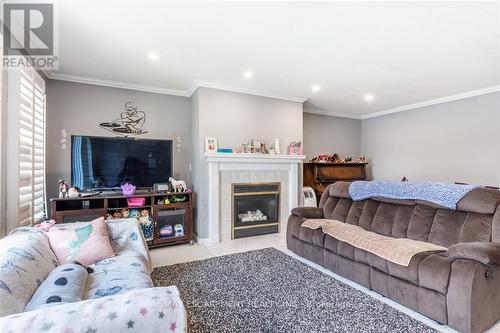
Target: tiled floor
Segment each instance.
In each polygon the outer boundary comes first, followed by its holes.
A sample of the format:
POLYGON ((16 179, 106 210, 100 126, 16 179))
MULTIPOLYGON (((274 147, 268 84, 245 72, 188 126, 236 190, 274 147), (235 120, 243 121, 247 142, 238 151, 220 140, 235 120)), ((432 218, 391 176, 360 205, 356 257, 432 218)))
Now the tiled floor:
POLYGON ((270 247, 274 247, 280 250, 286 251, 285 234, 271 234, 260 236, 236 239, 219 243, 204 244, 196 243, 193 245, 182 245, 172 246, 154 249, 150 251, 153 267, 157 267, 204 259, 216 256, 220 256, 235 253, 265 248, 270 247))
MULTIPOLYGON (((262 248, 273 247, 290 255, 334 278, 355 288, 360 290, 377 299, 436 329, 441 332, 457 333, 447 326, 442 325, 375 292, 354 283, 316 264, 298 256, 286 249, 285 234, 281 233, 254 237, 244 238, 213 244, 208 244, 180 245, 161 248, 151 250, 151 254, 153 267, 157 267, 198 260, 240 252, 260 249, 262 248)), ((489 333, 500 333, 500 325, 498 322, 494 327, 489 330, 489 333)))

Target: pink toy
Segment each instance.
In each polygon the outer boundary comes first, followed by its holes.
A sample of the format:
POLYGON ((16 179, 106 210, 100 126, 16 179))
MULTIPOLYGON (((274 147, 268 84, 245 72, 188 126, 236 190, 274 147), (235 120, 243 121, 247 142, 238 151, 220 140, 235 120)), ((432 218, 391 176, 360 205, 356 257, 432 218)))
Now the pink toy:
POLYGON ((128 183, 124 183, 126 184, 121 185, 122 193, 123 195, 128 196, 132 195, 134 194, 136 190, 136 186, 133 185, 128 183))
POLYGON ((135 198, 128 198, 127 201, 129 207, 139 207, 144 206, 145 202, 145 198, 143 197, 137 197, 135 198))
POLYGON ((56 224, 55 220, 47 220, 45 221, 35 225, 35 228, 42 231, 47 232, 48 232, 50 228, 51 228, 56 224))

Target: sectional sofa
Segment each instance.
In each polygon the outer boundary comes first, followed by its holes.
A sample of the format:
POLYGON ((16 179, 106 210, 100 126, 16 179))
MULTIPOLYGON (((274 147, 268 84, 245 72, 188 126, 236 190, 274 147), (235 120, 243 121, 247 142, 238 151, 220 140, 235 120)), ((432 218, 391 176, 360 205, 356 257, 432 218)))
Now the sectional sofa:
MULTIPOLYGON (((91 265, 92 271, 84 281, 79 297, 80 301, 68 302, 60 291, 66 285, 71 288, 72 277, 68 275, 54 281, 50 280, 51 272, 61 266, 49 243, 48 237, 40 230, 30 227, 23 227, 16 229, 8 236, 0 240, 0 332, 126 332, 155 332, 159 331, 186 332, 186 319, 184 307, 176 286, 154 288, 150 276, 152 270, 150 257, 145 241, 139 228, 137 219, 107 220, 106 225, 115 256, 91 265), (34 295, 42 286, 47 287, 48 282, 49 291, 57 293, 47 299, 47 307, 42 305, 32 311, 28 305, 33 301, 34 295), (58 288, 57 292, 50 289, 53 282, 58 288), (58 303, 48 300, 54 297, 59 297, 58 303)), ((68 273, 75 268, 63 268, 68 273)))
POLYGON ((294 208, 287 224, 287 247, 295 253, 327 268, 340 275, 390 298, 460 332, 481 332, 492 326, 500 317, 500 209, 500 192, 481 188, 474 189, 459 201, 456 210, 451 210, 423 201, 377 198, 354 202, 349 195, 349 182, 339 182, 329 186, 322 196, 318 208, 294 208), (321 228, 313 230, 302 226, 307 219, 332 219, 359 226, 368 231, 396 238, 403 238, 432 243, 447 248, 443 251, 429 251, 413 256, 408 266, 401 266, 325 234, 321 228))

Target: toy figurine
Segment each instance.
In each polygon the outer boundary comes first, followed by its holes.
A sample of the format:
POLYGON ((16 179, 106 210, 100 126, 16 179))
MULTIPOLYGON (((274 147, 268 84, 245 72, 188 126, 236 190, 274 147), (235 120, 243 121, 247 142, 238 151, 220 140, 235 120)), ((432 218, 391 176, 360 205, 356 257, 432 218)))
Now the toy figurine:
POLYGON ((129 212, 129 218, 138 218, 140 214, 139 210, 137 209, 131 209, 129 212))
POLYGON ((171 198, 171 202, 175 203, 182 202, 186 201, 188 197, 180 195, 182 196, 172 196, 171 198))
POLYGON ((61 179, 59 181, 59 198, 66 198, 68 189, 68 185, 66 181, 61 179))
POLYGON ((114 219, 121 219, 123 216, 121 212, 119 211, 114 211, 112 215, 114 219))
POLYGON ((67 197, 72 198, 77 198, 79 195, 79 193, 77 189, 72 187, 72 188, 69 189, 67 193, 67 197))
POLYGON ((130 196, 134 194, 135 194, 136 188, 137 187, 133 185, 128 183, 124 183, 126 184, 121 185, 122 192, 124 196, 130 196))
POLYGON ((138 219, 139 223, 142 224, 147 224, 151 223, 151 221, 149 215, 149 211, 147 209, 143 209, 140 214, 140 217, 138 219))
POLYGON ((183 225, 181 224, 177 224, 175 225, 174 226, 174 236, 176 237, 180 237, 184 236, 184 234, 183 225))
POLYGON ((121 213, 123 218, 129 218, 130 216, 130 210, 127 208, 123 209, 122 208, 121 213))
POLYGON ((179 192, 185 192, 187 188, 186 183, 182 180, 175 180, 174 178, 170 177, 169 180, 170 186, 172 187, 172 191, 176 193, 179 192))
POLYGON ((170 204, 170 200, 167 198, 165 198, 164 202, 162 203, 166 205, 170 204))

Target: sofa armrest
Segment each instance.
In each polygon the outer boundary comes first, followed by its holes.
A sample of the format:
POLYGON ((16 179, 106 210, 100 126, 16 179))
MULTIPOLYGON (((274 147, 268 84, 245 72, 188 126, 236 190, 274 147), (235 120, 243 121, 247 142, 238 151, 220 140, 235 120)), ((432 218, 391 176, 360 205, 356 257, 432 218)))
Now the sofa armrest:
POLYGON ((455 244, 449 247, 447 253, 448 257, 453 260, 458 259, 466 259, 471 260, 487 265, 493 265, 500 266, 500 244, 492 242, 464 242, 455 244))
POLYGON ((296 216, 301 218, 312 219, 319 219, 324 218, 323 208, 315 207, 299 207, 292 209, 291 213, 296 216))
POLYGON ((128 330, 136 332, 186 332, 186 317, 184 308, 176 286, 134 290, 121 294, 72 303, 67 303, 46 308, 0 317, 0 332, 40 332, 44 331, 51 332, 88 332, 98 329, 99 332, 123 332, 128 330))

